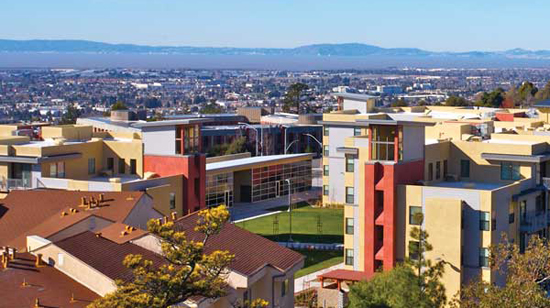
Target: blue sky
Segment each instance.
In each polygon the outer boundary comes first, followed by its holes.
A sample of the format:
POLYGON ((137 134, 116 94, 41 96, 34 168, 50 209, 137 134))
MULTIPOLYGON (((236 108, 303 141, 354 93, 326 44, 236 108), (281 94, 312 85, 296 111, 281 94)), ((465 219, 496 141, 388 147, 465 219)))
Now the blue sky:
POLYGON ((318 0, 11 0, 0 3, 0 38, 15 39, 83 39, 117 43, 128 43, 158 45, 224 46, 241 47, 292 47, 315 43, 361 42, 386 47, 416 47, 435 51, 500 50, 513 48, 538 49, 550 49, 550 40, 544 38, 550 27, 547 15, 550 8, 550 1, 536 0, 529 1, 493 0, 318 0))

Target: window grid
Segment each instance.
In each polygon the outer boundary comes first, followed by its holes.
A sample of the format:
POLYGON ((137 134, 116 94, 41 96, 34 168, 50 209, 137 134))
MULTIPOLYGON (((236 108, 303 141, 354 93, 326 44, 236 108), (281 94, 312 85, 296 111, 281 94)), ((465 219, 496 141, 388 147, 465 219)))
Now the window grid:
POLYGON ((345 251, 346 255, 345 262, 346 265, 353 265, 354 261, 354 258, 353 253, 354 255, 353 249, 346 249, 345 251))
POLYGON ((288 183, 285 181, 289 179, 291 183, 292 193, 304 191, 311 189, 311 161, 303 161, 300 162, 285 164, 271 166, 263 168, 256 168, 252 170, 252 202, 255 202, 275 198, 281 196, 288 195, 289 191, 288 183))
POLYGON ((208 208, 218 206, 224 204, 227 206, 232 206, 233 202, 233 174, 231 171, 230 173, 226 173, 211 175, 207 175, 206 180, 206 205, 208 208), (228 200, 226 202, 226 196, 228 200))
POLYGON ((355 234, 354 233, 354 219, 352 218, 346 218, 346 234, 351 235, 355 234))

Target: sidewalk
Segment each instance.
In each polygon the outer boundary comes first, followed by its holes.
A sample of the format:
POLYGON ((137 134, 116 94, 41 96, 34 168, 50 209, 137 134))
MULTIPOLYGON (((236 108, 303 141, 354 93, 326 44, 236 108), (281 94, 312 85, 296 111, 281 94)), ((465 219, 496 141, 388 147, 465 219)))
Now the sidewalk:
POLYGON ((318 275, 334 270, 344 268, 344 263, 340 263, 340 264, 335 265, 312 273, 295 279, 294 284, 295 284, 294 291, 296 293, 312 287, 318 287, 320 286, 320 282, 316 280, 318 275))
MULTIPOLYGON (((276 214, 276 211, 270 211, 267 209, 283 206, 288 206, 288 196, 283 196, 278 198, 269 200, 252 203, 235 203, 234 206, 229 209, 231 216, 231 221, 233 222, 251 219, 261 216, 276 214)), ((292 204, 311 199, 315 199, 321 197, 321 189, 314 187, 311 190, 292 194, 292 204)))

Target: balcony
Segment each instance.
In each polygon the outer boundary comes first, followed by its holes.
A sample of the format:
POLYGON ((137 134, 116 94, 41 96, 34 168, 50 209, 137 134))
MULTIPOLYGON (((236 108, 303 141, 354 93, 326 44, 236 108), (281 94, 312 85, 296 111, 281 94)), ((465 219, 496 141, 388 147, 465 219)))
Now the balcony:
POLYGON ((24 190, 31 189, 32 187, 31 180, 29 179, 10 179, 8 179, 4 178, 0 179, 0 191, 4 192, 8 192, 12 190, 24 190))
POLYGON ((542 211, 538 212, 534 211, 530 211, 519 217, 520 221, 520 231, 529 233, 538 231, 542 229, 547 227, 550 220, 550 212, 542 211))

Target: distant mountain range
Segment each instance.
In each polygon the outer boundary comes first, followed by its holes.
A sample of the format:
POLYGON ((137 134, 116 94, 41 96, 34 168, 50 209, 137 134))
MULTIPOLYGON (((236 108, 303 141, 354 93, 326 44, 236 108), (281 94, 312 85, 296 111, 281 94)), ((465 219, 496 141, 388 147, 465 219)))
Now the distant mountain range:
POLYGON ((541 50, 533 51, 518 48, 504 51, 434 52, 415 48, 384 48, 372 45, 357 43, 329 44, 318 44, 302 46, 294 48, 248 48, 214 47, 170 46, 154 46, 127 44, 114 44, 82 40, 0 40, 0 52, 21 53, 84 53, 107 54, 163 54, 186 55, 253 55, 298 56, 325 56, 348 57, 369 57, 373 56, 398 57, 412 57, 421 58, 438 57, 461 58, 484 58, 546 60, 550 59, 550 50, 541 50))

